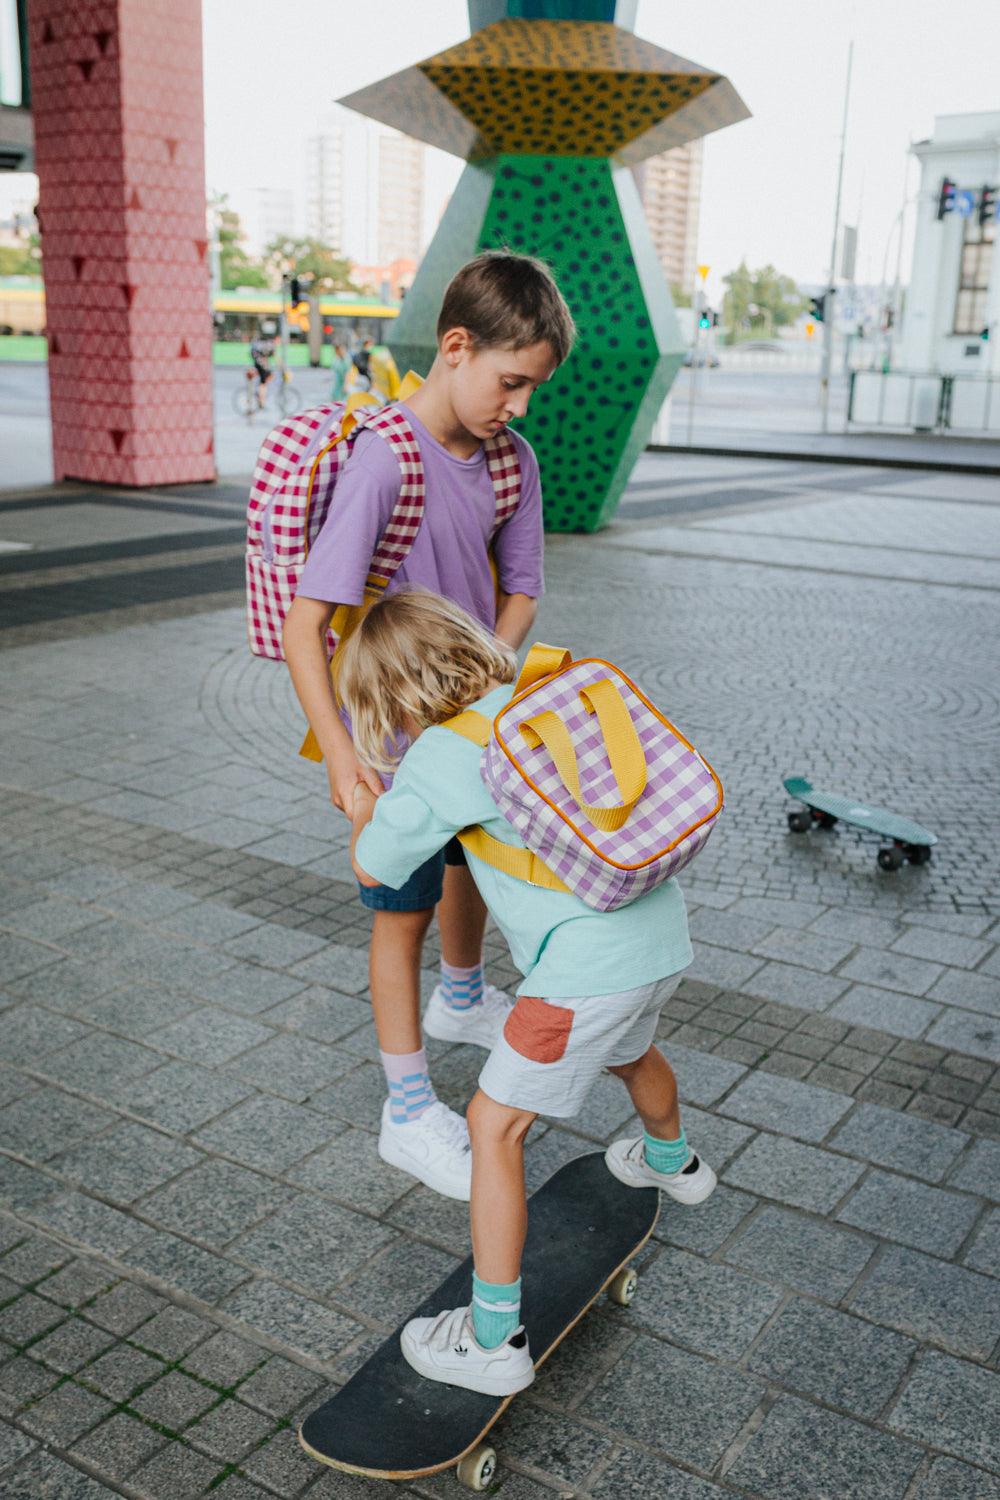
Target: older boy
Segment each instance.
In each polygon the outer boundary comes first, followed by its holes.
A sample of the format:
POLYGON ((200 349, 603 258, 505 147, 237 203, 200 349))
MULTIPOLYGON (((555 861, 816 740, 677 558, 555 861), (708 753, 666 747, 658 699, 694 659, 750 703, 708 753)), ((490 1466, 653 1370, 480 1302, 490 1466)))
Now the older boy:
MULTIPOLYGON (((419 445, 426 483, 425 517, 410 552, 389 585, 418 584, 453 600, 516 649, 530 629, 543 588, 541 491, 535 454, 524 438, 512 432, 522 472, 519 507, 493 538, 495 498, 482 444, 527 411, 531 396, 569 354, 575 332, 571 315, 548 270, 537 260, 504 252, 486 252, 460 269, 446 290, 438 323, 438 351, 426 381, 404 404, 419 445), (498 583, 490 568, 491 537, 498 583)), ((419 867, 398 891, 382 885, 360 891, 362 903, 374 912, 369 983, 387 1089, 379 1140, 380 1155, 443 1194, 468 1200, 471 1187, 471 1160, 465 1120, 436 1099, 420 1035, 419 980, 423 942, 437 905, 441 932, 442 972, 424 1020, 429 1035, 491 1048, 507 1017, 511 999, 483 981, 482 953, 486 911, 456 844, 419 867)), ((326 760, 332 803, 349 817, 359 781, 380 792, 380 778, 360 763, 335 703, 325 651, 325 628, 337 604, 361 604, 370 561, 400 492, 399 465, 381 437, 361 431, 337 487, 335 502, 310 556, 284 626, 283 643, 296 692, 326 760)))

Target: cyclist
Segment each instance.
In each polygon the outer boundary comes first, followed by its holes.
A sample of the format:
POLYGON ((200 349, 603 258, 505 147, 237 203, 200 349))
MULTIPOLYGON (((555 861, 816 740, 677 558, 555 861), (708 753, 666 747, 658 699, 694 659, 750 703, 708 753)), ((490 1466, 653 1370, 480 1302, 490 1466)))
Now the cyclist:
POLYGON ((258 407, 263 408, 266 398, 267 387, 273 375, 272 362, 275 352, 275 344, 273 338, 261 327, 257 332, 250 346, 250 357, 257 375, 257 385, 258 407))

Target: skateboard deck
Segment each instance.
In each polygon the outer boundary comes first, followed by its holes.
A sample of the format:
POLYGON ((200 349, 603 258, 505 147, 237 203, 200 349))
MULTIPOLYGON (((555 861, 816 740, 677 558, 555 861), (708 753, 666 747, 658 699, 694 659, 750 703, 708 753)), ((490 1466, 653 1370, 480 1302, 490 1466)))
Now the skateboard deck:
MULTIPOLYGON (((309 1416, 299 1428, 300 1443, 311 1456, 335 1468, 372 1477, 401 1480, 436 1473, 473 1454, 513 1398, 489 1396, 425 1379, 408 1366, 399 1347, 400 1326, 339 1391, 309 1416)), ((651 1235, 658 1216, 659 1194, 655 1188, 627 1188, 610 1174, 600 1153, 591 1153, 568 1162, 530 1197, 527 1238, 522 1265, 522 1316, 537 1369, 651 1235)), ((408 1316, 426 1316, 470 1302, 472 1259, 468 1258, 408 1316)), ((631 1300, 625 1277, 616 1300, 631 1300)))
POLYGON ((810 810, 812 817, 808 822, 808 814, 789 813, 788 821, 793 832, 805 832, 813 821, 829 828, 841 821, 892 841, 892 848, 879 851, 878 862, 883 869, 899 868, 905 858, 916 864, 925 863, 930 857, 930 850, 937 842, 936 836, 918 823, 887 810, 836 794, 816 790, 805 777, 796 776, 784 779, 784 788, 810 810))

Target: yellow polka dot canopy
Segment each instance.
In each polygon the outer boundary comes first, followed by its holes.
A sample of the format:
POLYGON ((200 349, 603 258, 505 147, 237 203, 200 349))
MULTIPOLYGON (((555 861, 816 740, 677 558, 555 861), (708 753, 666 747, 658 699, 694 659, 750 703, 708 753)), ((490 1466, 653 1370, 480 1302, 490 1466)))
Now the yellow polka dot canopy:
POLYGON ((548 529, 594 531, 611 517, 682 360, 684 345, 629 167, 747 117, 749 112, 727 78, 633 35, 634 0, 470 0, 471 37, 453 47, 341 100, 342 104, 469 161, 395 326, 391 342, 397 359, 424 373, 434 358, 437 311, 446 282, 465 259, 496 245, 539 256, 551 266, 578 324, 579 340, 569 360, 533 398, 529 415, 518 425, 535 447, 541 467, 548 529))

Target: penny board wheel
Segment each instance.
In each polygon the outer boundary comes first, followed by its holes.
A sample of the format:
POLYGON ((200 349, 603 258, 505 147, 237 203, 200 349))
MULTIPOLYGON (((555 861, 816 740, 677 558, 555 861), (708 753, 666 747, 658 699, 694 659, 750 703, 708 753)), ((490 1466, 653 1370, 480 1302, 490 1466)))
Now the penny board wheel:
POLYGON ((788 814, 788 825, 791 831, 801 833, 808 831, 811 825, 811 814, 807 811, 793 811, 788 814))
POLYGON ((459 1482, 467 1489, 473 1492, 482 1492, 486 1490, 495 1476, 497 1467, 497 1454, 492 1446, 485 1444, 476 1448, 458 1463, 456 1472, 459 1482))
POLYGON ((893 846, 880 849, 878 853, 877 860, 879 867, 885 871, 899 871, 904 861, 905 855, 901 848, 893 846))
POLYGON ((608 1288, 609 1298, 618 1305, 623 1307, 630 1305, 635 1295, 638 1285, 638 1274, 633 1267, 626 1267, 617 1273, 608 1288))

